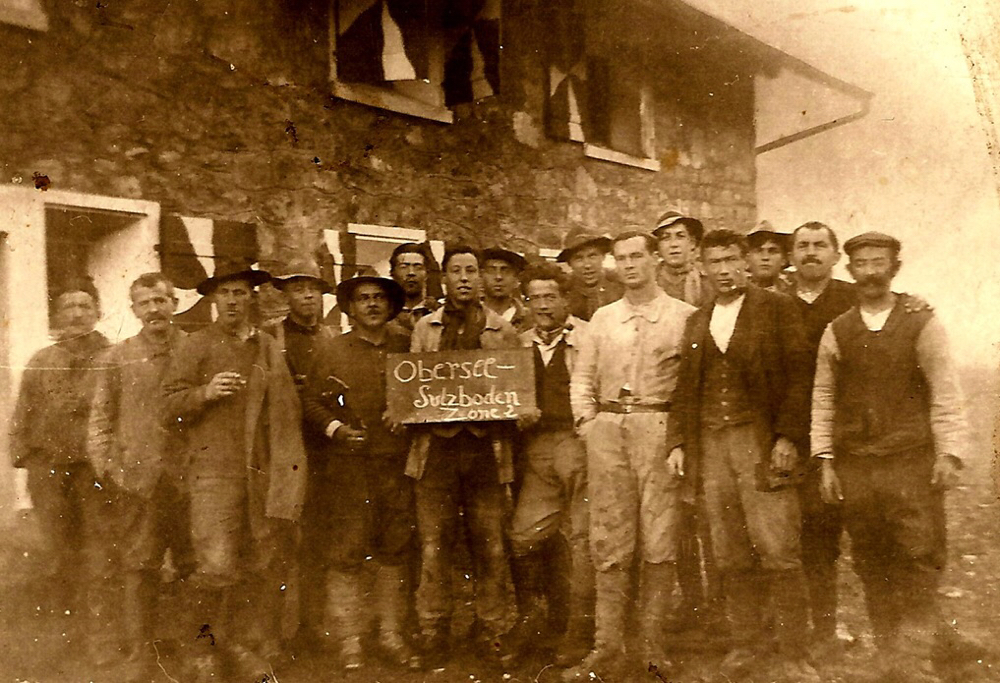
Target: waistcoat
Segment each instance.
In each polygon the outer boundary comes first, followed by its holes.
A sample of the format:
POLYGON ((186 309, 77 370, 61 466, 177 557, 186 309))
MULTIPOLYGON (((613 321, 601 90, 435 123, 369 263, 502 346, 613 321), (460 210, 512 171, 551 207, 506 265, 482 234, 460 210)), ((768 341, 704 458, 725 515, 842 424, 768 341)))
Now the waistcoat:
POLYGON ((834 320, 832 324, 839 352, 835 401, 834 444, 837 452, 866 455, 887 455, 927 447, 932 441, 929 404, 929 388, 919 365, 916 346, 919 335, 931 317, 932 312, 905 313, 898 301, 883 329, 877 332, 868 331, 857 307, 834 320))
POLYGON ((703 360, 703 376, 701 401, 702 411, 702 426, 707 429, 715 429, 752 422, 754 417, 750 400, 741 366, 732 352, 725 354, 721 352, 711 335, 707 335, 703 360))

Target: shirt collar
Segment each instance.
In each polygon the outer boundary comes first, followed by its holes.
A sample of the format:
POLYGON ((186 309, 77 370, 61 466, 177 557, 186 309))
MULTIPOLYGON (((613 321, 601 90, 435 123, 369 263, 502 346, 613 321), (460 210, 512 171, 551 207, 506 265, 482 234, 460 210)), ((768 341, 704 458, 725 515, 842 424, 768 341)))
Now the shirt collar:
POLYGON ((623 304, 622 310, 623 314, 623 321, 627 322, 637 317, 642 318, 651 323, 657 323, 661 314, 661 298, 666 297, 666 294, 661 291, 656 294, 652 300, 641 304, 633 304, 624 297, 621 300, 623 304))
POLYGON ((318 333, 320 325, 318 321, 314 324, 310 326, 306 326, 301 324, 296 321, 289 315, 284 319, 283 323, 286 329, 307 335, 313 335, 318 333))

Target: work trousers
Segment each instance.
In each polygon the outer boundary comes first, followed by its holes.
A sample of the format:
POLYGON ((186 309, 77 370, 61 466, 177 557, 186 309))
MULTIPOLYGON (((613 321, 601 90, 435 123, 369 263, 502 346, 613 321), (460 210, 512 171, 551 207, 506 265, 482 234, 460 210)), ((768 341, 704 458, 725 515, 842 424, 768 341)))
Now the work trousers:
POLYGON ((598 572, 607 571, 613 567, 630 568, 637 551, 644 562, 655 564, 676 561, 678 532, 681 516, 681 483, 668 472, 666 440, 668 413, 646 413, 618 414, 601 412, 591 421, 586 430, 588 493, 590 504, 590 548, 592 560, 598 572))
POLYGON ((720 571, 744 571, 759 566, 766 570, 801 570, 800 547, 800 516, 798 496, 793 486, 774 491, 759 491, 756 486, 755 467, 762 458, 769 458, 770 440, 763 430, 750 423, 703 431, 701 441, 703 485, 713 547, 720 571))
POLYGON ((929 450, 878 457, 837 454, 835 469, 842 487, 845 525, 851 539, 855 570, 863 584, 870 622, 879 645, 903 645, 919 656, 928 656, 941 623, 936 593, 946 559, 946 537, 943 490, 931 484, 934 453, 929 450))
POLYGON ((447 632, 452 611, 451 570, 454 564, 453 546, 459 525, 463 520, 472 563, 477 617, 485 628, 495 635, 508 631, 512 617, 507 598, 510 581, 510 571, 504 548, 504 523, 508 508, 506 487, 498 483, 497 466, 490 439, 477 437, 464 429, 451 438, 432 436, 425 473, 415 486, 418 531, 421 545, 421 574, 416 596, 417 612, 421 627, 427 632, 447 632))
POLYGON ((798 489, 802 518, 801 543, 802 563, 808 586, 814 637, 831 638, 836 636, 837 610, 837 563, 840 556, 840 543, 844 528, 841 505, 824 503, 821 496, 818 463, 812 463, 798 489))
POLYGON ((124 572, 141 571, 158 571, 162 566, 166 551, 170 549, 174 566, 182 578, 194 572, 194 554, 190 533, 190 522, 187 496, 181 492, 176 482, 164 476, 157 483, 151 496, 147 498, 119 488, 114 497, 113 511, 116 518, 116 542, 119 548, 121 567, 124 572))
POLYGON ((326 568, 344 572, 355 572, 372 563, 388 566, 402 566, 408 562, 416 523, 414 511, 413 481, 404 475, 405 454, 381 455, 360 453, 349 455, 332 455, 323 477, 324 491, 319 495, 326 508, 321 512, 326 568))

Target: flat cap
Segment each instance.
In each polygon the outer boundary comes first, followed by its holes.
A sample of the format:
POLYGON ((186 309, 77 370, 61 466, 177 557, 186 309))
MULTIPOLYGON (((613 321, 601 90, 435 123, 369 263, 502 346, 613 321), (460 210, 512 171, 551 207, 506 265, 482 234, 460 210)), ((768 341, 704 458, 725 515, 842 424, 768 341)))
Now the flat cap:
POLYGON ((897 255, 901 250, 901 242, 896 238, 887 234, 875 231, 870 231, 851 238, 844 245, 844 251, 850 256, 854 250, 863 247, 883 247, 892 249, 897 255))

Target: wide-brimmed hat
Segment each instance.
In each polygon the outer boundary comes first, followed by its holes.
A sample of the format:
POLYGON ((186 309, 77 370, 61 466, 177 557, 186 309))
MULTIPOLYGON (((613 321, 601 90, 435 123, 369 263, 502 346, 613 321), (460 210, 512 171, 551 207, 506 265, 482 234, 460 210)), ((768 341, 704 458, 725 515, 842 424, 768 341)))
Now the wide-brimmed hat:
POLYGON ((901 250, 901 244, 898 239, 885 233, 874 231, 870 231, 851 238, 844 244, 844 251, 850 256, 852 252, 862 247, 880 247, 891 248, 897 255, 901 250))
POLYGON ((321 271, 317 263, 312 258, 299 256, 290 259, 285 266, 272 276, 274 286, 282 291, 284 286, 295 279, 305 279, 315 281, 321 288, 323 293, 330 293, 332 289, 331 285, 322 278, 321 271))
POLYGON ((343 313, 349 314, 350 302, 357 287, 363 284, 375 284, 381 286, 388 296, 392 307, 389 318, 390 320, 396 317, 402 310, 405 304, 406 295, 401 285, 392 279, 375 275, 361 274, 340 282, 336 289, 336 295, 337 305, 343 313))
POLYGON ((557 257, 557 262, 567 262, 576 251, 586 246, 594 246, 606 253, 610 252, 612 243, 611 237, 589 231, 585 228, 581 227, 577 227, 570 230, 567 234, 564 240, 564 247, 557 257))
POLYGON ((762 220, 746 235, 749 245, 753 248, 762 243, 770 240, 776 242, 783 251, 788 252, 791 245, 791 234, 777 231, 767 220, 762 220))
POLYGON ((519 272, 523 270, 527 264, 525 257, 517 253, 501 247, 491 247, 484 249, 481 253, 481 260, 484 264, 486 260, 502 260, 509 264, 519 272))
POLYGON ((253 289, 271 280, 271 275, 266 271, 253 269, 247 259, 221 259, 216 262, 214 274, 197 285, 196 290, 199 294, 206 296, 212 293, 222 283, 234 280, 247 280, 253 289))
POLYGON ((660 216, 652 233, 659 240, 662 232, 669 227, 679 224, 684 225, 693 239, 699 243, 704 235, 704 226, 702 222, 696 218, 686 215, 674 210, 670 210, 660 216))

